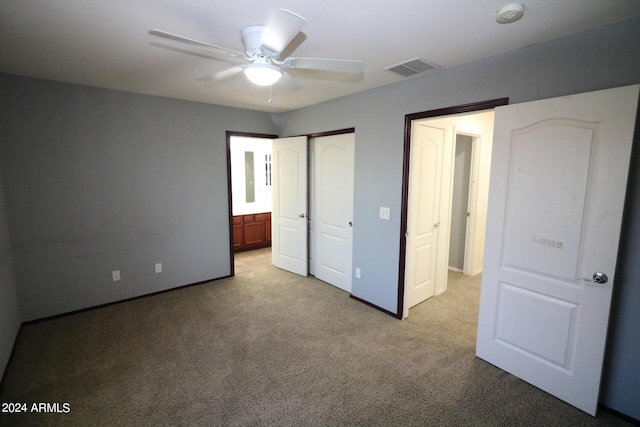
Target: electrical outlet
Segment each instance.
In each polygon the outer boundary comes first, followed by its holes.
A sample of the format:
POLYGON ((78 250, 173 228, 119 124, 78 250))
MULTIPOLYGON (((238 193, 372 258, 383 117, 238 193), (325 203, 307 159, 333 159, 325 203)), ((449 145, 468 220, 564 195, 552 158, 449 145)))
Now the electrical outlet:
POLYGON ((162 263, 156 263, 155 266, 155 273, 162 273, 162 263))
POLYGON ((115 270, 113 271, 112 272, 112 280, 113 282, 120 281, 121 279, 120 270, 115 270))

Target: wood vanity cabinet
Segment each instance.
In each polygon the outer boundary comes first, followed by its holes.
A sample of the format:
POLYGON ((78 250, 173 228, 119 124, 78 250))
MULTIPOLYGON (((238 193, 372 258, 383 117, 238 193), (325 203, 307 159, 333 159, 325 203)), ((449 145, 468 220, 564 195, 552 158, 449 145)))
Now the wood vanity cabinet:
POLYGON ((233 228, 234 250, 239 251, 271 246, 271 212, 265 213, 239 215, 233 217, 233 228))

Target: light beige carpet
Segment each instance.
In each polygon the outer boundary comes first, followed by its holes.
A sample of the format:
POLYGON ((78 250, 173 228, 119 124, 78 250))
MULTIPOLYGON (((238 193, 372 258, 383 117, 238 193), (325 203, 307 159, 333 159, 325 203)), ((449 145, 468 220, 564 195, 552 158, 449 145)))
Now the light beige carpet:
POLYGON ((69 403, 70 413, 0 414, 0 425, 149 426, 321 426, 325 425, 400 426, 602 426, 630 424, 605 411, 595 419, 506 373, 474 357, 479 290, 479 281, 452 274, 448 291, 411 309, 409 320, 400 321, 350 298, 346 292, 310 277, 303 278, 271 267, 269 249, 237 254, 236 276, 25 326, 21 331, 0 397, 0 402, 24 402, 69 403))

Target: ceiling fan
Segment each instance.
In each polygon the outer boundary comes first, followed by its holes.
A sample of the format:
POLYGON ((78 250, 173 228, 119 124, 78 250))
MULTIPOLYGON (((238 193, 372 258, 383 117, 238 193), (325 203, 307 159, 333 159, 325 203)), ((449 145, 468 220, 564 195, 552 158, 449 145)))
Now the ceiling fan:
POLYGON ((244 53, 156 29, 149 30, 149 34, 171 40, 209 49, 216 53, 244 59, 250 63, 242 65, 242 69, 249 80, 258 85, 267 86, 274 84, 283 76, 283 68, 305 69, 354 73, 361 73, 364 68, 364 61, 335 59, 298 57, 288 57, 280 60, 279 56, 299 32, 306 23, 306 19, 299 15, 284 9, 279 9, 274 14, 269 24, 265 26, 248 26, 241 31, 241 39, 245 49, 244 53))

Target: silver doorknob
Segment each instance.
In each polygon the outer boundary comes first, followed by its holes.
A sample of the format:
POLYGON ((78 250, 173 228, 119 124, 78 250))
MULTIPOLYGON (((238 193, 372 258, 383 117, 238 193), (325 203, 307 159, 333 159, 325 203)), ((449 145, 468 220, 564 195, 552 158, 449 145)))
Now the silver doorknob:
POLYGON ((301 218, 305 218, 305 214, 304 213, 300 213, 302 214, 299 214, 300 219, 301 218))
POLYGON ((592 277, 592 280, 586 279, 579 279, 586 281, 590 283, 598 283, 602 284, 607 283, 608 279, 608 277, 605 273, 601 272, 595 272, 592 277))
POLYGON ((433 228, 435 229, 439 227, 440 223, 438 222, 439 223, 434 223, 433 228))

